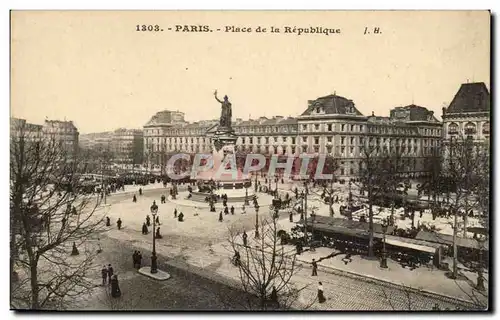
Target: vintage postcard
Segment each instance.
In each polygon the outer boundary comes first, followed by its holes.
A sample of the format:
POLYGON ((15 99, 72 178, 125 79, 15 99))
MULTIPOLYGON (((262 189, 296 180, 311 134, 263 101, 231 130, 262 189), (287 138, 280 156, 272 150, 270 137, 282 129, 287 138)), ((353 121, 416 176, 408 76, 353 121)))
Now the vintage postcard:
POLYGON ((10 308, 16 310, 181 310, 422 311, 489 310, 490 232, 490 41, 491 13, 487 11, 11 11, 10 219, 10 308))

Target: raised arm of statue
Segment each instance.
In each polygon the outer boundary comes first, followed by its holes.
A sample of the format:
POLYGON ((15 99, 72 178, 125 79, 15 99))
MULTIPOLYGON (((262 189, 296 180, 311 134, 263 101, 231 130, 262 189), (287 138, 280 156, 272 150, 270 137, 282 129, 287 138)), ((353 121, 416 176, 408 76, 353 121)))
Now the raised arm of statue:
POLYGON ((214 91, 214 96, 217 101, 222 104, 224 102, 220 100, 219 100, 217 96, 217 90, 214 91))

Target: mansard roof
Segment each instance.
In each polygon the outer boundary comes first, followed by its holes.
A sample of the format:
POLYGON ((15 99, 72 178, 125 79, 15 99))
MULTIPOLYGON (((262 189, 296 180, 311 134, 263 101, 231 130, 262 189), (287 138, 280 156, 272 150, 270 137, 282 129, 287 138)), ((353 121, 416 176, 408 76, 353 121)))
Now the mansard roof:
POLYGON ((335 94, 331 94, 331 95, 320 97, 315 100, 308 100, 308 108, 301 114, 302 116, 319 114, 315 111, 320 108, 322 114, 330 114, 351 115, 355 115, 362 116, 362 114, 355 106, 352 100, 346 98, 335 94))
POLYGON ((457 113, 490 112, 490 94, 484 82, 477 82, 475 83, 468 83, 462 84, 446 111, 446 113, 457 113))

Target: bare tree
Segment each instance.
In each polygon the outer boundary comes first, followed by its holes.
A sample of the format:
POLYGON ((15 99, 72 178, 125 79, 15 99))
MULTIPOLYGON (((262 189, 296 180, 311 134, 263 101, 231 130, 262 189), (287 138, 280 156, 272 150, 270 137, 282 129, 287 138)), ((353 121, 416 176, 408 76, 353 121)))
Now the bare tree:
MULTIPOLYGON (((243 291, 249 295, 257 297, 257 299, 247 299, 247 308, 254 310, 265 310, 278 306, 279 309, 289 309, 297 301, 301 291, 305 289, 307 285, 299 288, 293 284, 292 277, 300 271, 301 267, 297 262, 295 252, 286 252, 284 247, 280 243, 281 239, 278 233, 277 219, 269 218, 260 219, 259 228, 260 236, 258 239, 254 239, 245 246, 242 244, 240 232, 233 227, 229 229, 229 244, 233 251, 240 253, 240 262, 236 264, 239 272, 239 278, 243 291), (274 287, 278 300, 277 304, 273 303, 271 294, 274 287)), ((308 305, 302 308, 308 308, 308 305)))
POLYGON ((74 152, 67 149, 63 142, 52 136, 47 136, 39 132, 34 132, 23 123, 15 126, 11 137, 10 176, 11 252, 11 272, 17 271, 19 280, 11 285, 11 307, 16 308, 41 309, 46 308, 62 308, 68 299, 75 298, 95 286, 87 274, 91 267, 96 251, 91 248, 91 240, 103 227, 102 218, 96 209, 98 203, 78 193, 80 185, 78 173, 82 170, 81 163, 74 152))
MULTIPOLYGON (((339 168, 339 164, 338 160, 332 156, 326 156, 322 174, 332 174, 332 178, 328 180, 323 180, 322 194, 324 198, 328 198, 329 214, 332 218, 334 214, 333 207, 334 199, 334 195, 338 194, 342 191, 338 188, 333 187, 336 180, 336 173, 339 168)), ((317 194, 319 192, 314 192, 317 194)))
POLYGON ((469 210, 481 208, 480 202, 477 196, 478 192, 489 193, 489 183, 485 183, 486 179, 489 179, 489 173, 485 176, 489 169, 489 159, 485 158, 485 146, 474 142, 471 136, 464 136, 460 135, 457 137, 452 137, 450 142, 447 147, 446 175, 453 186, 454 196, 451 200, 449 211, 454 215, 453 230, 453 268, 452 277, 456 279, 458 275, 457 266, 457 249, 456 240, 459 229, 458 220, 459 213, 463 219, 463 236, 467 238, 467 218, 469 210))
POLYGON ((377 199, 385 192, 385 188, 387 176, 386 172, 387 166, 387 157, 384 157, 384 150, 381 150, 381 146, 376 146, 371 143, 367 143, 362 149, 361 160, 359 174, 359 186, 363 193, 367 193, 366 199, 368 206, 369 238, 368 257, 374 257, 374 225, 373 218, 374 214, 373 210, 373 206, 377 199))

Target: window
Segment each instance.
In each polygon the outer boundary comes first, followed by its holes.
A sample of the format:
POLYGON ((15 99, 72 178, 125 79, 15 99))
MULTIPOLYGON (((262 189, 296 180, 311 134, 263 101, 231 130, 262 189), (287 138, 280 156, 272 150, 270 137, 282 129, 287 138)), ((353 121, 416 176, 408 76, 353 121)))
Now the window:
POLYGON ((332 146, 327 146, 327 152, 330 153, 332 152, 332 146))
POLYGON ((342 146, 341 149, 341 154, 343 155, 345 152, 345 147, 342 146))
POLYGON ((330 136, 328 137, 327 138, 327 142, 332 142, 332 137, 330 136))
POLYGON ((320 130, 319 129, 319 124, 315 124, 314 126, 316 131, 320 130))
POLYGON ((302 130, 305 131, 307 131, 307 125, 305 124, 302 125, 302 130))
POLYGON ((251 137, 250 140, 250 144, 253 144, 254 142, 253 137, 251 137))
POLYGON ((344 145, 345 143, 345 137, 341 137, 341 144, 344 145))
POLYGON ((365 138, 361 137, 359 138, 360 144, 364 144, 364 139, 365 138))
POLYGON ((352 155, 354 151, 354 147, 351 146, 350 148, 350 152, 352 155))
POLYGON ((476 132, 476 125, 474 123, 470 122, 468 122, 465 126, 464 128, 465 134, 470 135, 475 134, 476 132))
POLYGON ((351 126, 351 131, 354 131, 354 127, 356 126, 352 125, 351 126))
POLYGON ((328 124, 328 131, 332 131, 332 124, 328 124))
POLYGON ((296 144, 296 138, 294 137, 292 137, 292 144, 296 144))
POLYGON ((490 133, 490 124, 489 122, 485 122, 482 127, 482 133, 485 134, 489 135, 490 133))
POLYGON ((319 144, 319 137, 315 137, 314 140, 315 144, 319 144))
POLYGON ((362 133, 363 130, 363 125, 359 125, 361 126, 359 128, 362 133))
POLYGON ((354 144, 354 137, 351 137, 350 139, 350 143, 351 145, 354 144))
POLYGON ((302 146, 302 152, 305 153, 307 152, 307 146, 302 146))
POLYGON ((303 143, 307 143, 307 137, 303 137, 302 139, 303 143))
POLYGON ((345 131, 345 124, 342 124, 341 127, 341 131, 345 131))
POLYGON ((314 151, 315 153, 319 153, 319 146, 314 146, 314 151))
POLYGON ((293 146, 291 148, 291 153, 294 154, 296 153, 296 148, 297 147, 293 146))
POLYGON ((265 137, 265 143, 268 144, 269 144, 269 137, 265 137))

